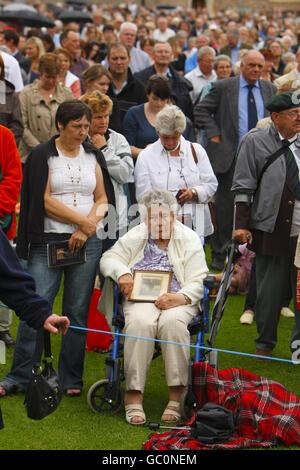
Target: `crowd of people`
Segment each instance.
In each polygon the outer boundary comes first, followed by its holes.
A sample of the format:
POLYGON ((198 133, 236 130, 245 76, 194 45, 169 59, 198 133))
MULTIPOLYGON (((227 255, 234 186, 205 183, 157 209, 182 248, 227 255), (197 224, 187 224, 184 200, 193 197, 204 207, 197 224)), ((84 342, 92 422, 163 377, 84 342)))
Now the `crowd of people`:
MULTIPOLYGON (((297 268, 294 263, 300 226, 298 194, 300 159, 299 143, 300 109, 297 91, 300 81, 300 18, 296 12, 218 10, 210 16, 205 8, 148 8, 129 2, 123 5, 93 5, 81 7, 91 15, 90 22, 63 22, 55 18, 55 10, 44 4, 35 4, 36 10, 53 18, 54 27, 22 27, 18 21, 0 24, 0 83, 3 99, 0 104, 0 224, 27 272, 34 279, 37 292, 52 305, 64 278, 62 314, 82 331, 69 330, 62 338, 59 372, 65 394, 72 397, 82 394, 86 326, 90 300, 97 277, 112 277, 125 295, 124 306, 127 333, 186 342, 187 325, 203 295, 203 276, 208 272, 203 249, 203 241, 211 247, 211 271, 222 273, 226 260, 228 242, 234 237, 240 245, 241 257, 236 266, 230 293, 249 294, 240 323, 256 323, 258 332, 255 354, 270 357, 277 341, 277 330, 280 313, 296 318, 290 349, 295 354, 300 333, 299 312, 297 308, 297 268), (173 273, 170 295, 160 297, 151 304, 127 302, 132 290, 134 269, 165 270, 173 273), (49 245, 67 239, 70 252, 85 251, 85 262, 52 268, 48 264, 49 245), (281 140, 289 151, 282 150, 269 168, 265 164, 281 146, 281 140), (18 228, 15 209, 20 196, 20 212, 18 228), (147 210, 143 220, 140 207, 144 204, 147 210), (295 313, 288 308, 292 296, 295 313), (173 239, 178 233, 181 242, 173 239)), ((37 331, 21 318, 16 341, 10 335, 11 312, 8 307, 0 307, 0 339, 14 348, 13 364, 7 376, 0 381, 0 397, 14 393, 19 388, 26 390, 37 331)), ((133 425, 146 422, 142 398, 152 350, 125 340, 126 396, 126 420, 133 425), (144 358, 141 362, 129 359, 137 355, 144 358)), ((187 353, 163 348, 170 399, 162 418, 172 423, 180 418, 178 404, 187 382, 187 353)))

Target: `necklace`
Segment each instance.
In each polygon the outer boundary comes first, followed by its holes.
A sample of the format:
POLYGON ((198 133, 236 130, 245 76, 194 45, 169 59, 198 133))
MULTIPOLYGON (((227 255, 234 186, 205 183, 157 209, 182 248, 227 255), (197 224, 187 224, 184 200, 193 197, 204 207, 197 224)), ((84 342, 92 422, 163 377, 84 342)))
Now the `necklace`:
MULTIPOLYGON (((82 171, 80 161, 79 159, 79 165, 76 167, 67 162, 67 166, 69 173, 69 175, 71 182, 72 185, 80 185, 81 181, 82 171)), ((77 191, 73 191, 73 206, 76 207, 77 205, 77 191)), ((67 158, 69 157, 64 157, 67 158)))

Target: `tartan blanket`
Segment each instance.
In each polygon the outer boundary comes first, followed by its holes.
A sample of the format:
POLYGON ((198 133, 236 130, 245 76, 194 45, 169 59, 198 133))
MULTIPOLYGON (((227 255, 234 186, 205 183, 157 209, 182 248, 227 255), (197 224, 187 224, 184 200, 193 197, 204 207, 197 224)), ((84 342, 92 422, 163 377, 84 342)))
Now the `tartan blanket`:
MULTIPOLYGON (((204 444, 190 438, 188 430, 175 430, 163 433, 152 433, 143 445, 144 450, 170 450, 239 449, 253 447, 267 448, 278 445, 290 446, 295 445, 300 445, 300 399, 288 391, 279 383, 241 369, 233 368, 219 371, 211 367, 205 362, 194 364, 193 388, 197 399, 197 409, 202 407, 205 402, 212 402, 221 405, 237 414, 236 426, 233 436, 226 442, 215 444, 204 444)), ((194 416, 189 420, 182 426, 190 426, 194 420, 194 416)))

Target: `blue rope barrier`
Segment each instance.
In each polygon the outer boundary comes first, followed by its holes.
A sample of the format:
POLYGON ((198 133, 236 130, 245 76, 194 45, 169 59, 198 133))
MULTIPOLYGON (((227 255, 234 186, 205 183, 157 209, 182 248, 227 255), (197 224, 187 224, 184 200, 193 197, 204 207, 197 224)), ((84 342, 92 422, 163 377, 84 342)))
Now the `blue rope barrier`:
MULTIPOLYGON (((256 355, 248 353, 239 352, 228 350, 215 348, 204 346, 174 342, 152 338, 142 337, 120 333, 108 331, 91 329, 80 327, 70 325, 69 328, 82 330, 95 332, 107 334, 133 338, 134 339, 138 339, 163 343, 181 346, 208 350, 221 352, 238 355, 254 357, 267 359, 265 356, 256 355)), ((295 365, 300 363, 300 361, 294 361, 287 359, 271 357, 268 356, 268 359, 278 361, 284 362, 291 363, 295 365)))
MULTIPOLYGON (((198 349, 202 349, 232 354, 260 358, 267 358, 264 356, 256 355, 248 353, 238 352, 229 350, 213 348, 211 347, 189 344, 180 343, 151 338, 141 337, 108 331, 91 329, 81 327, 71 326, 70 324, 69 328, 78 329, 95 332, 113 335, 117 335, 125 337, 130 337, 135 339, 139 339, 169 344, 188 347, 198 349)), ((291 363, 295 365, 300 364, 300 361, 295 361, 287 359, 279 358, 268 356, 269 360, 291 363)), ((9 309, 6 305, 0 303, 0 307, 3 307, 9 309)))

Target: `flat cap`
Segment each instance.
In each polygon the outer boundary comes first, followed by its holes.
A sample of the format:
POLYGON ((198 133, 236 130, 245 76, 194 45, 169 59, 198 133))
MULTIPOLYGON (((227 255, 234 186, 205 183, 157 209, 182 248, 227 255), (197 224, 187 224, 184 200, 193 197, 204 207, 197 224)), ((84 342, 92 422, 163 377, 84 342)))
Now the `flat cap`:
POLYGON ((278 112, 289 109, 293 108, 297 108, 300 107, 300 93, 298 89, 297 91, 291 92, 283 92, 273 96, 266 104, 266 109, 270 111, 271 113, 274 112, 278 112))

